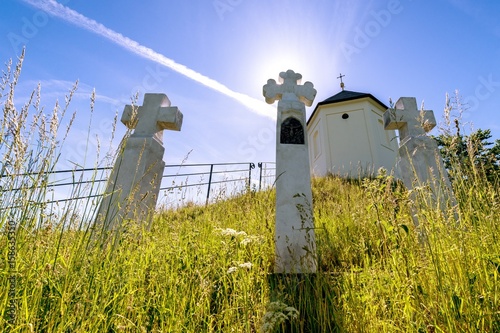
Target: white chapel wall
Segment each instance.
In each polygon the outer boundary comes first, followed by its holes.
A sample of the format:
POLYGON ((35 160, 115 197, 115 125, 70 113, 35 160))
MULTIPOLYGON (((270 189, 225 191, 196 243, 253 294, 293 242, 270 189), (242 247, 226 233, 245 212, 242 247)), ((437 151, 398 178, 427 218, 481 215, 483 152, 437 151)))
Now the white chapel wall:
POLYGON ((355 177, 361 172, 362 174, 372 164, 372 154, 371 149, 368 143, 369 139, 364 110, 356 107, 357 108, 342 108, 333 112, 326 114, 328 130, 328 140, 330 148, 330 159, 328 168, 329 172, 342 176, 355 177), (342 118, 348 116, 347 120, 342 118))
POLYGON ((371 105, 370 110, 371 110, 370 115, 371 119, 368 123, 370 124, 372 135, 371 143, 374 157, 374 168, 376 173, 378 168, 383 167, 390 173, 393 169, 395 165, 397 156, 398 146, 396 140, 394 140, 395 135, 396 135, 394 131, 384 131, 383 114, 386 111, 371 105))
POLYGON ((312 125, 308 131, 308 136, 310 148, 309 151, 310 156, 311 174, 317 176, 323 176, 327 174, 327 163, 326 161, 328 156, 327 152, 328 146, 325 140, 325 128, 323 127, 323 123, 321 115, 317 117, 312 125))
POLYGON ((393 139, 395 135, 394 131, 385 131, 383 127, 383 116, 384 110, 372 100, 366 98, 358 100, 342 102, 320 106, 315 117, 309 125, 308 136, 311 147, 310 151, 311 173, 316 176, 324 176, 329 173, 350 177, 375 175, 379 167, 384 167, 390 172, 394 167, 396 161, 397 147, 397 142, 393 139), (343 115, 348 118, 343 119, 343 115))

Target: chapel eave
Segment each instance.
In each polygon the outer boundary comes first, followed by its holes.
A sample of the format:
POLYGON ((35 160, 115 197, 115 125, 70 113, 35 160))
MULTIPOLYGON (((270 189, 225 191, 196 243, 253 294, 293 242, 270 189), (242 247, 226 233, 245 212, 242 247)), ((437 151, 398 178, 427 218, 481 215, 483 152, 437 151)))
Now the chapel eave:
POLYGON ((305 124, 309 126, 309 122, 314 118, 315 114, 320 106, 338 103, 348 101, 360 99, 367 98, 371 99, 378 104, 384 109, 389 109, 386 105, 376 98, 371 94, 367 93, 363 93, 345 90, 344 90, 328 98, 321 102, 317 103, 317 104, 313 112, 305 124))

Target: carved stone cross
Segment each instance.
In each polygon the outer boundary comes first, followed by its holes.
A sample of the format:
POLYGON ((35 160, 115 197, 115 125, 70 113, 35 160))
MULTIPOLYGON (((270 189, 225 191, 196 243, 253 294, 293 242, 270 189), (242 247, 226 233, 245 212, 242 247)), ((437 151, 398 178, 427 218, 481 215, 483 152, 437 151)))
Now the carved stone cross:
POLYGON ((305 105, 311 106, 316 94, 316 90, 311 82, 300 85, 302 75, 291 70, 279 74, 280 85, 270 78, 263 87, 263 94, 267 103, 271 104, 278 100, 277 110, 276 165, 276 199, 275 222, 275 255, 274 272, 278 274, 303 274, 316 273, 317 266, 312 199, 308 144, 306 133, 305 105))
POLYGON ((299 85, 302 75, 291 70, 286 71, 279 74, 280 79, 279 80, 281 84, 277 84, 274 79, 269 79, 263 88, 263 92, 265 99, 268 104, 273 104, 276 100, 293 101, 301 101, 307 106, 311 106, 316 94, 316 90, 311 82, 305 82, 304 85, 299 85))
POLYGON ((384 114, 384 128, 387 130, 399 130, 399 139, 403 140, 409 137, 415 137, 424 135, 436 126, 436 120, 432 110, 417 110, 416 98, 410 97, 402 97, 397 102, 394 109, 387 110, 384 114))
POLYGON ((419 226, 418 205, 428 207, 429 202, 434 203, 435 208, 440 208, 446 216, 456 204, 451 185, 440 154, 436 141, 425 134, 436 126, 436 121, 432 110, 417 110, 416 98, 410 97, 402 97, 397 102, 394 108, 386 110, 384 114, 384 126, 386 130, 399 130, 399 136, 400 140, 397 165, 402 181, 408 189, 425 188, 429 187, 430 202, 422 201, 417 191, 411 191, 412 207, 412 215, 415 225, 419 226))
POLYGON ((130 136, 137 137, 155 137, 161 143, 163 143, 163 129, 180 131, 182 125, 183 115, 176 106, 170 106, 171 102, 165 94, 155 93, 146 93, 144 97, 143 105, 138 107, 130 105, 126 105, 121 119, 122 123, 135 132, 130 136))
POLYGON ((97 224, 107 230, 121 228, 121 224, 125 219, 140 221, 151 221, 159 194, 162 177, 165 165, 163 158, 165 149, 163 145, 163 129, 181 131, 183 116, 177 107, 170 107, 171 103, 165 94, 157 93, 149 93, 144 96, 143 105, 138 107, 129 105, 125 106, 121 119, 122 123, 134 131, 131 136, 126 139, 123 149, 118 156, 107 184, 106 191, 99 210, 97 224))

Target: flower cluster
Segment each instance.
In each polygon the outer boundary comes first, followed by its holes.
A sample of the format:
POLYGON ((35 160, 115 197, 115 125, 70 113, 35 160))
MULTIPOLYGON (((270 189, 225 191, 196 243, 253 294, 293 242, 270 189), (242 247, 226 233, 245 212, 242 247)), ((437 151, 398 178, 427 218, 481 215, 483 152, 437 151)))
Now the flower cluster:
POLYGON ((251 269, 253 265, 249 262, 245 262, 245 263, 240 264, 237 266, 230 267, 227 272, 229 274, 236 272, 239 269, 251 269))
POLYGON ((233 229, 229 228, 224 229, 220 228, 216 228, 215 231, 219 233, 220 235, 225 236, 237 237, 242 236, 247 236, 247 233, 243 231, 237 231, 233 229))
POLYGON ((250 236, 246 236, 243 240, 240 241, 240 245, 245 246, 251 243, 256 243, 260 244, 264 242, 264 237, 260 236, 248 235, 250 236))
POLYGON ((282 324, 287 320, 293 320, 298 319, 299 311, 293 307, 289 306, 282 302, 278 301, 269 303, 267 307, 267 311, 263 318, 263 322, 261 328, 262 332, 273 332, 277 326, 282 324))

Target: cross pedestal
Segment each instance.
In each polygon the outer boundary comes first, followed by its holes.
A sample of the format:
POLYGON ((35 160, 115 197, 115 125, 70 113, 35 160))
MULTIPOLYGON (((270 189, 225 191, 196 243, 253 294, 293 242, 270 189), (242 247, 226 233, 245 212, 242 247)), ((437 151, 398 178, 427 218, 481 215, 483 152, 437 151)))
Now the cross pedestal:
POLYGON ((97 221, 104 230, 111 230, 120 226, 123 220, 128 219, 147 223, 149 229, 151 220, 154 213, 165 165, 163 158, 165 148, 163 146, 163 129, 180 131, 182 124, 183 115, 176 107, 172 107, 168 98, 165 94, 153 94, 149 93, 144 96, 143 106, 136 107, 126 104, 121 120, 129 129, 134 129, 133 133, 122 141, 121 148, 108 182, 104 197, 99 210, 97 221))
POLYGON ((274 269, 275 273, 292 273, 296 274, 307 273, 315 273, 317 265, 312 199, 308 145, 306 132, 305 105, 311 106, 317 92, 310 81, 302 85, 298 85, 302 75, 289 70, 279 74, 281 84, 277 84, 275 80, 269 79, 263 89, 263 94, 267 103, 271 104, 278 100, 277 130, 276 163, 276 204, 275 245, 276 257, 274 269))
MULTIPOLYGON (((402 97, 396 103, 395 108, 387 110, 384 114, 384 126, 386 130, 398 130, 400 143, 398 163, 400 175, 405 185, 409 189, 414 189, 418 187, 426 186, 430 187, 430 195, 434 204, 442 210, 445 211, 456 204, 452 191, 451 185, 440 154, 437 144, 432 138, 428 137, 426 133, 436 126, 436 121, 432 110, 417 110, 416 98, 408 97, 402 97)), ((415 224, 418 225, 418 220, 414 217, 415 224)), ((418 203, 418 199, 413 201, 418 203)))

